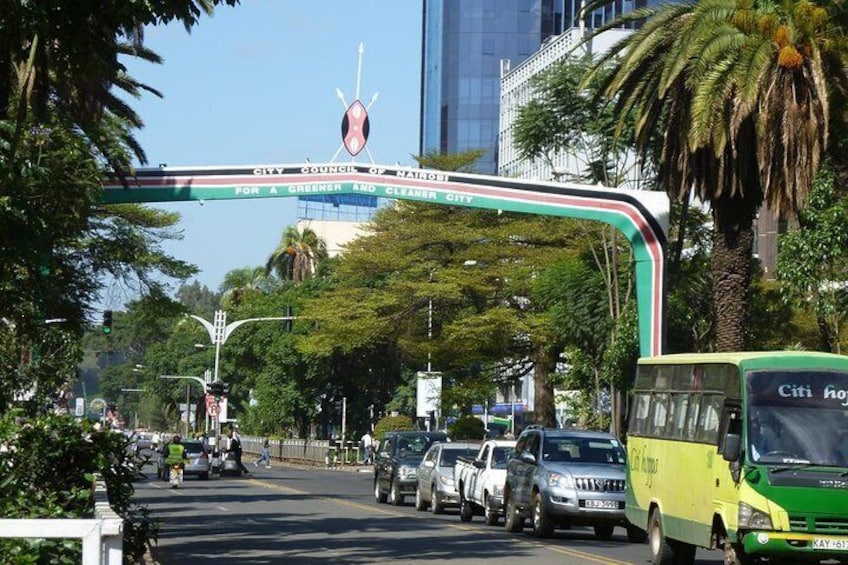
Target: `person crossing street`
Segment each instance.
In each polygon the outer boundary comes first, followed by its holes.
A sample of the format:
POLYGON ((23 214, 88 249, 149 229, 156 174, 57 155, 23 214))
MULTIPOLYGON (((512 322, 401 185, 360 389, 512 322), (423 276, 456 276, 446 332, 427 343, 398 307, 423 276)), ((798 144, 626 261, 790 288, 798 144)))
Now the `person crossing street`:
POLYGON ((257 467, 262 464, 267 468, 271 468, 270 459, 270 445, 269 438, 265 436, 262 441, 262 445, 259 458, 254 462, 254 466, 257 467))

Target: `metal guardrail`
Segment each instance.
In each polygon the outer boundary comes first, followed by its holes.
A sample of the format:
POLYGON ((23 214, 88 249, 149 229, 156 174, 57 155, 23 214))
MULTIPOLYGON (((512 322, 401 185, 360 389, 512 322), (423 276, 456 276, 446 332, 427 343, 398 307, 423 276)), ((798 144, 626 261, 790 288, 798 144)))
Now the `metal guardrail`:
POLYGON ((123 519, 111 509, 104 480, 97 478, 94 487, 94 497, 95 503, 94 518, 86 519, 0 519, 0 538, 77 538, 82 540, 82 565, 121 565, 123 560, 123 519))
MULTIPOLYGON (((335 459, 330 459, 330 453, 337 454, 345 450, 340 449, 338 443, 327 440, 295 439, 287 439, 283 440, 269 440, 270 458, 277 460, 318 465, 331 465, 342 464, 347 459, 336 454, 335 459)), ((250 436, 241 436, 243 453, 259 456, 262 444, 262 438, 250 436)), ((354 442, 349 441, 347 450, 358 460, 358 447, 354 446, 354 442)))

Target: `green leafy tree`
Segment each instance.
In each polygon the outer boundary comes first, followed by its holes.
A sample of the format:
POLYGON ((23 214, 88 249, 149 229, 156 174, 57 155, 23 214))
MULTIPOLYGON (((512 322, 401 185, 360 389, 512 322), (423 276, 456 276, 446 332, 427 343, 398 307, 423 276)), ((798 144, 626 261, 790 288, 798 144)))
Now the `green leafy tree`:
MULTIPOLYGON (((659 145, 659 180, 673 199, 687 200, 692 193, 711 206, 714 225, 711 266, 713 299, 716 316, 716 347, 724 351, 743 349, 751 278, 752 223, 758 209, 764 202, 777 214, 787 214, 803 206, 827 145, 832 121, 845 120, 844 104, 848 73, 845 36, 846 6, 840 2, 819 6, 806 0, 783 2, 719 0, 713 2, 671 3, 635 11, 610 24, 615 26, 646 18, 644 25, 609 51, 597 64, 598 73, 611 61, 613 69, 604 91, 615 98, 622 125, 634 111, 636 119, 635 139, 642 152, 659 145)), ((587 6, 588 11, 610 2, 599 0, 587 6)))
POLYGON ((781 283, 781 292, 786 301, 798 307, 806 309, 812 307, 820 333, 818 348, 836 353, 841 353, 840 330, 848 311, 848 293, 845 286, 848 279, 848 200, 844 186, 837 186, 837 176, 831 167, 824 167, 820 171, 812 190, 807 207, 798 214, 799 229, 793 230, 781 236, 778 255, 777 276, 781 283))
POLYGON ((485 425, 481 419, 473 416, 463 416, 448 426, 448 435, 454 441, 461 441, 465 440, 480 441, 485 438, 486 432, 485 425))

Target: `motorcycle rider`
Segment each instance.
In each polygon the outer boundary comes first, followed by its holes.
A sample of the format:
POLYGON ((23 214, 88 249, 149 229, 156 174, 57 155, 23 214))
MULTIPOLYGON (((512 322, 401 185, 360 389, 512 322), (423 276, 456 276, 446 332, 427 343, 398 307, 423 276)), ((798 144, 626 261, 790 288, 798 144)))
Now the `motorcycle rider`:
MULTIPOLYGON (((181 444, 181 435, 175 435, 167 447, 168 452, 165 461, 166 467, 170 470, 174 465, 179 465, 181 474, 185 464, 185 446, 181 444)), ((175 488, 178 484, 172 483, 172 488, 175 488)))

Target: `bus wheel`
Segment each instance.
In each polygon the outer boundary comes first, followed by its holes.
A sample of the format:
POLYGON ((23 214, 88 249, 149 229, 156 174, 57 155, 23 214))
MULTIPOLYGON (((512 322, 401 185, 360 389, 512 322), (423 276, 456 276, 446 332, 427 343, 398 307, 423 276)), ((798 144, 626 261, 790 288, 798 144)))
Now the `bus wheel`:
POLYGON ((673 565, 676 563, 673 548, 664 536, 662 528, 660 511, 655 507, 651 512, 648 522, 648 540, 652 558, 653 565, 673 565))
POLYGON ((724 550, 725 552, 725 565, 754 565, 754 559, 744 553, 744 551, 741 545, 732 544, 727 540, 725 540, 724 550))

